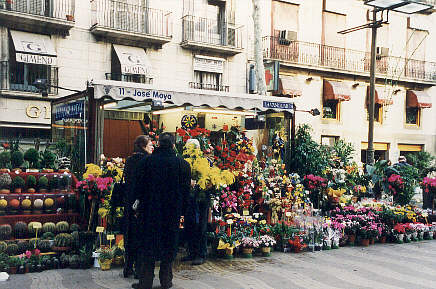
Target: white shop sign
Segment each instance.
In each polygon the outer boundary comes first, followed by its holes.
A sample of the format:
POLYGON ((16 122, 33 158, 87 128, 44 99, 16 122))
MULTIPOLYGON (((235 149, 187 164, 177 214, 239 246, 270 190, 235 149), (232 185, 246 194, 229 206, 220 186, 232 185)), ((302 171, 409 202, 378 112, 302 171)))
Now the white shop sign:
POLYGON ((55 57, 43 55, 34 54, 16 53, 16 61, 19 62, 48 65, 56 65, 57 63, 57 58, 55 57))
POLYGON ((197 55, 194 58, 194 70, 196 71, 200 71, 216 73, 223 73, 224 67, 224 61, 226 60, 219 58, 209 57, 197 55))

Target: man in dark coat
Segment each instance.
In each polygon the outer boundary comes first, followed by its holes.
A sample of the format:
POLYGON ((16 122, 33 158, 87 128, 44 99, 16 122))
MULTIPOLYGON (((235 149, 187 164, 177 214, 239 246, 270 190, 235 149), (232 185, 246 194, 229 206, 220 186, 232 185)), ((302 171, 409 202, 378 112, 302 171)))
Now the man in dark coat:
POLYGON ((142 238, 139 250, 141 261, 139 276, 139 284, 133 284, 132 288, 151 289, 153 284, 155 261, 161 261, 160 266, 159 277, 162 288, 172 288, 172 264, 177 254, 179 233, 180 218, 188 197, 191 179, 191 172, 190 165, 182 158, 176 156, 174 149, 174 136, 169 133, 162 133, 159 137, 159 145, 152 155, 141 162, 140 169, 146 177, 137 182, 137 190, 139 197, 137 209, 138 221, 138 231, 142 238))

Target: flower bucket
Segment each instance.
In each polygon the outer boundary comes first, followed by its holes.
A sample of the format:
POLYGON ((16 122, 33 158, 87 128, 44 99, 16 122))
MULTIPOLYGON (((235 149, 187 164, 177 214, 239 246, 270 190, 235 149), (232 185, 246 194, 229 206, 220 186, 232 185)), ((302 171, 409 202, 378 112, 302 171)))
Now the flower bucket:
POLYGON ((332 240, 324 240, 323 245, 324 250, 330 250, 331 248, 332 240))
POLYGON ((382 244, 386 243, 386 236, 381 236, 379 240, 381 244, 382 242, 382 244))
POLYGON ((266 257, 270 256, 271 254, 271 247, 261 247, 261 251, 263 256, 266 257))
POLYGON ((100 260, 98 261, 101 269, 103 271, 110 270, 111 268, 111 266, 112 260, 110 259, 106 260, 102 260, 104 261, 100 260))
POLYGON ((246 258, 252 258, 252 256, 253 248, 244 248, 242 249, 243 257, 246 258))
POLYGON ((354 246, 356 236, 354 235, 348 235, 348 241, 349 245, 354 246))
POLYGON ((398 234, 397 239, 397 243, 398 243, 400 244, 404 242, 404 234, 398 234))
POLYGON ((406 234, 404 242, 406 243, 410 243, 412 238, 412 234, 410 233, 408 234, 406 234))
POLYGON ((375 244, 375 239, 373 238, 370 239, 370 244, 373 245, 375 244))
POLYGON ((424 232, 419 232, 418 237, 418 238, 420 241, 424 240, 424 232))
POLYGON ((362 245, 360 246, 365 246, 365 247, 369 246, 369 244, 370 240, 368 239, 361 239, 360 244, 362 245))
POLYGON ((233 249, 235 248, 226 248, 225 251, 225 259, 233 259, 233 249))

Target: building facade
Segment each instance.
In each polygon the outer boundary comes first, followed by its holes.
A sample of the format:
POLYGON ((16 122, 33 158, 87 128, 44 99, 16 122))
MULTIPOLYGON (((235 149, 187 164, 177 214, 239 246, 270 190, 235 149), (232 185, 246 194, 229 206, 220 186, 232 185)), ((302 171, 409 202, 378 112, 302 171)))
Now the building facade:
MULTIPOLYGON (((0 79, 1 141, 20 134, 30 142, 36 137, 51 139, 52 122, 58 129, 79 129, 86 121, 81 119, 87 113, 84 105, 76 103, 61 108, 75 113, 52 113, 49 102, 72 93, 57 87, 86 91, 88 80, 101 80, 177 90, 200 91, 211 96, 247 94, 250 90, 250 67, 253 63, 254 39, 251 0, 96 0, 90 1, 58 0, 53 2, 42 0, 14 0, 0 4, 0 79), (46 79, 49 85, 48 97, 43 97, 34 84, 36 79, 46 79)), ((367 88, 369 81, 369 58, 370 30, 364 30, 340 36, 337 31, 366 23, 369 18, 368 7, 360 0, 343 2, 336 0, 262 0, 261 21, 265 65, 279 62, 279 77, 277 87, 271 86, 269 94, 291 99, 299 110, 317 108, 322 111, 322 116, 315 117, 300 111, 295 112, 296 124, 309 123, 314 129, 316 140, 328 145, 340 137, 352 143, 358 153, 355 159, 360 160, 365 153, 368 127, 366 104, 367 88)), ((375 140, 376 157, 394 160, 401 152, 422 149, 435 153, 436 147, 435 101, 436 89, 436 53, 430 44, 435 43, 436 23, 434 13, 409 16, 392 12, 388 23, 378 30, 377 83, 375 140)), ((103 151, 111 156, 126 155, 131 151, 123 149, 141 130, 140 122, 150 111, 125 101, 105 105, 104 119, 101 124, 104 128, 105 147, 103 151), (119 148, 110 139, 118 138, 119 148)), ((191 111, 202 126, 217 131, 225 125, 245 125, 245 114, 215 113, 202 106, 202 111, 191 111)), ((175 131, 184 115, 181 111, 170 113, 157 113, 158 121, 170 131, 175 131)), ((63 133, 63 137, 72 138, 72 134, 63 133)), ((267 72, 266 77, 268 83, 272 76, 267 72)))

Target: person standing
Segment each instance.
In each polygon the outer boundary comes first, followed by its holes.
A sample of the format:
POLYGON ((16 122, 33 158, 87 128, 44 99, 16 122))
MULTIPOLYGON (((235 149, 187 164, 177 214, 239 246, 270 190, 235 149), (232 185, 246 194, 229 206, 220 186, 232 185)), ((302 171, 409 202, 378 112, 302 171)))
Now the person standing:
POLYGON ((137 237, 135 234, 137 225, 136 218, 133 211, 132 206, 137 196, 134 188, 137 177, 138 167, 141 160, 145 157, 152 154, 154 147, 151 138, 144 135, 140 135, 135 139, 134 146, 134 151, 132 155, 127 158, 123 174, 127 190, 124 196, 124 211, 125 223, 124 230, 125 262, 123 272, 123 276, 126 278, 133 274, 133 265, 136 264, 137 244, 137 237))
POLYGON ((137 207, 138 225, 137 229, 141 237, 141 243, 139 247, 139 257, 141 261, 139 273, 139 283, 133 284, 132 288, 151 289, 153 285, 155 261, 160 261, 160 267, 159 276, 161 287, 165 289, 172 287, 172 265, 178 250, 179 228, 181 216, 187 201, 191 179, 191 172, 190 165, 183 158, 176 156, 174 149, 174 136, 169 133, 163 133, 159 135, 158 147, 151 156, 141 161, 140 166, 141 173, 147 177, 139 177, 137 184, 138 197, 137 207))

